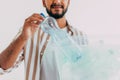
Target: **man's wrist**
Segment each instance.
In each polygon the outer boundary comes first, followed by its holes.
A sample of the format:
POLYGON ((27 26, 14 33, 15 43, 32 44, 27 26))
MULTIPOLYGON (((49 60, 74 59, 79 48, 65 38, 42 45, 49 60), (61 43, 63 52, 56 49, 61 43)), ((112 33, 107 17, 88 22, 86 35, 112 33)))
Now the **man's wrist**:
POLYGON ((23 35, 25 34, 22 34, 19 36, 20 40, 25 41, 27 41, 29 39, 23 35))

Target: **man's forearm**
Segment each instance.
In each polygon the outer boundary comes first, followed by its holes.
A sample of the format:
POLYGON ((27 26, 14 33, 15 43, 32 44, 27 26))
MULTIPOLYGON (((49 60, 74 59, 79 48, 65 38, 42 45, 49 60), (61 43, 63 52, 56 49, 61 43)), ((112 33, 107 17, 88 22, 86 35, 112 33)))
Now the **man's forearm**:
POLYGON ((21 34, 17 39, 12 42, 2 53, 1 51, 0 58, 0 67, 4 69, 7 69, 11 67, 11 65, 12 67, 15 62, 19 54, 25 45, 27 40, 25 38, 24 40, 21 34))

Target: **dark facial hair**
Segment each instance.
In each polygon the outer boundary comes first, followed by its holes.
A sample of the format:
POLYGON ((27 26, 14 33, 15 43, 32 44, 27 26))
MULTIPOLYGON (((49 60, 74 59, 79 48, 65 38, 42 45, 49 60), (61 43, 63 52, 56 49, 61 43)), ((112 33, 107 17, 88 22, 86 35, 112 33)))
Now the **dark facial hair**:
POLYGON ((67 12, 68 8, 67 7, 64 11, 64 7, 60 5, 54 4, 53 3, 50 7, 50 9, 49 11, 46 7, 46 10, 49 16, 50 16, 56 19, 62 18, 65 14, 67 12), (53 6, 59 6, 63 9, 62 14, 53 14, 51 10, 53 8, 55 7, 53 6))

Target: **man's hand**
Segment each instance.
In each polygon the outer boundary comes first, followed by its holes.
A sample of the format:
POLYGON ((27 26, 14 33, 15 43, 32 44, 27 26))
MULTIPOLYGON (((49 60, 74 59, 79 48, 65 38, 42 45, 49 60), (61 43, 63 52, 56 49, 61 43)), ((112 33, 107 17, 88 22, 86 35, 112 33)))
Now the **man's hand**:
POLYGON ((26 40, 36 32, 37 29, 38 31, 39 26, 38 28, 39 24, 45 19, 39 14, 36 13, 26 19, 24 23, 23 30, 21 36, 22 34, 23 39, 27 39, 26 40))

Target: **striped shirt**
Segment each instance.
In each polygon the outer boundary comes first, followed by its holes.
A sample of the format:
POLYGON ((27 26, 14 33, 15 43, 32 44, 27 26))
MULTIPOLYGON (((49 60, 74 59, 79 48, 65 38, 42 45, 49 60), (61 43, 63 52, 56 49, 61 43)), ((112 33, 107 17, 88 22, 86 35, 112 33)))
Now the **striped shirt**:
MULTIPOLYGON (((48 35, 50 34, 44 33, 40 28, 28 41, 25 47, 24 48, 22 56, 17 60, 13 68, 10 68, 12 69, 8 70, 9 72, 14 68, 15 68, 15 66, 18 66, 23 59, 24 57, 25 65, 25 70, 26 70, 25 72, 26 76, 25 80, 59 80, 59 75, 57 71, 57 69, 55 65, 55 58, 53 54, 50 55, 45 52, 44 52, 46 48, 46 47, 48 44, 52 46, 50 42, 51 42, 51 37, 48 35), (47 58, 48 57, 50 58, 47 58)), ((68 34, 70 34, 75 42, 79 45, 83 45, 88 43, 87 42, 86 35, 82 32, 81 32, 74 28, 70 26, 68 26, 64 29, 63 30, 68 32, 68 34)), ((52 53, 52 49, 48 52, 51 53, 52 53)), ((6 72, 8 71, 4 71, 2 72, 6 72)), ((54 49, 53 50, 54 52, 54 49)))

